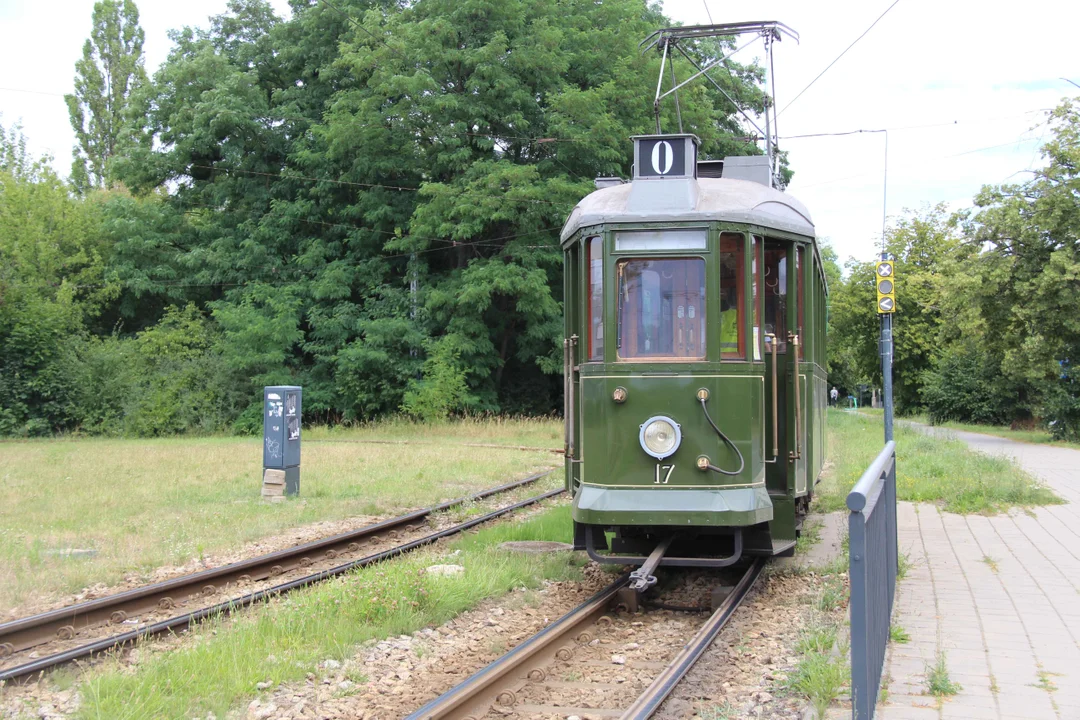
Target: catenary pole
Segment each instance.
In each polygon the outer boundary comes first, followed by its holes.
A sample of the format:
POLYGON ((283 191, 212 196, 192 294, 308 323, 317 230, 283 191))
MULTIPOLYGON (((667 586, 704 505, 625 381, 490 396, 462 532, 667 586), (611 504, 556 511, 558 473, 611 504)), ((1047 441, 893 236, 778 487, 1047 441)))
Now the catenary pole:
MULTIPOLYGON (((884 403, 884 438, 886 443, 893 440, 893 393, 892 370, 893 346, 892 313, 886 313, 882 316, 881 333, 881 343, 884 403)), ((881 255, 881 260, 888 260, 888 254, 884 252, 881 255)))
MULTIPOLYGON (((884 406, 884 439, 886 443, 894 440, 892 363, 893 357, 893 313, 884 313, 881 317, 881 342, 884 406)), ((887 179, 888 135, 885 131, 885 155, 884 162, 882 244, 880 259, 883 261, 890 260, 886 248, 887 179)))

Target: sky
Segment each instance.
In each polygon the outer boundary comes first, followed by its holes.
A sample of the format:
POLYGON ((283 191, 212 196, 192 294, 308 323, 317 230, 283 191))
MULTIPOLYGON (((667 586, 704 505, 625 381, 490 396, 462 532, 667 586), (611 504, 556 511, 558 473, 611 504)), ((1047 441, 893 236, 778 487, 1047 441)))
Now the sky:
MULTIPOLYGON (((894 220, 906 210, 944 202, 953 210, 968 207, 982 185, 1024 181, 1043 163, 1038 149, 1046 138, 1045 111, 1080 91, 1061 77, 1080 84, 1080 54, 1067 36, 1048 32, 1080 26, 1080 2, 1029 0, 1021 7, 947 0, 901 0, 829 70, 796 100, 797 95, 892 4, 894 0, 822 1, 762 0, 750 8, 718 0, 664 0, 663 9, 674 21, 687 24, 749 20, 779 20, 799 32, 799 43, 785 37, 774 50, 781 150, 787 151, 795 177, 787 190, 809 208, 820 237, 829 239, 841 258, 873 259, 880 242, 883 214, 894 220), (785 139, 793 135, 842 132, 860 129, 888 129, 888 167, 885 173, 885 133, 816 138, 785 139)), ((6 127, 21 121, 33 154, 51 153, 58 171, 67 174, 74 140, 62 96, 73 88, 74 66, 89 31, 93 0, 0 0, 0 123, 6 127)), ((146 34, 146 67, 151 74, 170 52, 169 30, 189 25, 206 26, 207 17, 224 12, 227 0, 186 0, 182 3, 141 0, 139 17, 146 34)), ((758 41, 735 57, 745 63, 763 55, 758 41)), ((279 12, 287 12, 286 0, 272 0, 279 12)))

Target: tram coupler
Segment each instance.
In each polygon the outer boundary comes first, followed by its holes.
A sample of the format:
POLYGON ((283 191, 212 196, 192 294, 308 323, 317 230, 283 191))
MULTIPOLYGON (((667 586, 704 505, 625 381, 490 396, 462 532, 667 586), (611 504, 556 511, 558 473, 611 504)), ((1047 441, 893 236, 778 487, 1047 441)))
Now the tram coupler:
POLYGON ((657 578, 652 574, 659 565, 674 539, 674 535, 669 535, 657 545, 645 561, 638 569, 631 572, 629 587, 636 592, 643 592, 657 583, 657 578))

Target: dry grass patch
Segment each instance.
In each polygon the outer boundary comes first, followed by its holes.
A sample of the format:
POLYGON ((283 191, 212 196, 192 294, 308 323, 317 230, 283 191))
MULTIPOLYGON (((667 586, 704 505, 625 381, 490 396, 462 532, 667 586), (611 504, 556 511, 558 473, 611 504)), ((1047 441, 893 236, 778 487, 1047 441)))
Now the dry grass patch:
POLYGON ((479 418, 469 418, 432 424, 419 423, 405 418, 396 418, 378 422, 313 428, 305 433, 305 441, 382 441, 449 444, 458 443, 473 443, 527 446, 550 449, 563 447, 563 425, 560 418, 515 418, 483 417, 479 418))

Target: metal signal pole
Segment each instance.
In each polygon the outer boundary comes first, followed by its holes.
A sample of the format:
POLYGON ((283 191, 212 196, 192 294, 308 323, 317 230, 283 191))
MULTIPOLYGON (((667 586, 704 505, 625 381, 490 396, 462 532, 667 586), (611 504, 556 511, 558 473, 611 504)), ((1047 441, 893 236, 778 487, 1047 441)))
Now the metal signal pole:
MULTIPOLYGON (((881 341, 884 405, 884 438, 886 443, 893 440, 893 398, 892 375, 893 341, 892 321, 893 313, 888 311, 882 315, 881 341)), ((888 133, 886 129, 885 141, 883 196, 882 251, 880 257, 882 261, 889 261, 886 249, 887 186, 888 133)))

